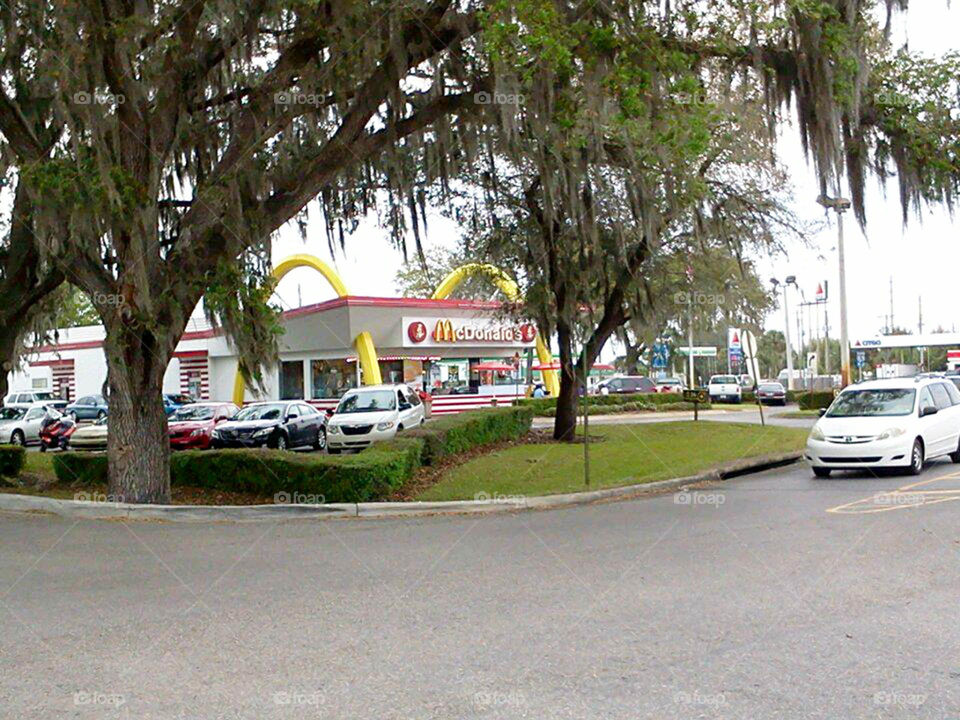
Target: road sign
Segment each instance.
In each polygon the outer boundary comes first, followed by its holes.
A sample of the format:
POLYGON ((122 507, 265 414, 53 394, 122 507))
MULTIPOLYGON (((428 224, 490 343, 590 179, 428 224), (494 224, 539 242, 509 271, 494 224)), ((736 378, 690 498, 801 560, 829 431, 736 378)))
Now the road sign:
MULTIPOLYGON (((694 357, 717 357, 717 346, 695 346, 692 348, 694 357)), ((683 346, 677 349, 677 352, 688 357, 690 353, 690 348, 683 346)))
POLYGON ((700 389, 683 389, 683 400, 687 402, 692 402, 704 404, 707 402, 707 394, 706 390, 700 389))
POLYGON ((815 302, 826 302, 828 298, 828 284, 826 280, 818 283, 815 295, 815 302))
POLYGON ((859 350, 856 354, 856 365, 858 369, 862 369, 866 364, 866 358, 865 351, 859 350))
POLYGON ((655 343, 653 346, 652 367, 659 369, 665 368, 668 366, 669 358, 669 347, 664 343, 655 343))

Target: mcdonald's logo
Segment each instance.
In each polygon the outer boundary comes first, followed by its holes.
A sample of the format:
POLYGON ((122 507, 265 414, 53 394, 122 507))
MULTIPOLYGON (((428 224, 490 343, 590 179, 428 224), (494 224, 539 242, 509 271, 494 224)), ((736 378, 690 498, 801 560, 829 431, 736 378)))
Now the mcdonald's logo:
POLYGON ((455 337, 453 327, 451 321, 448 319, 442 319, 437 321, 433 333, 433 340, 436 342, 455 342, 455 337))

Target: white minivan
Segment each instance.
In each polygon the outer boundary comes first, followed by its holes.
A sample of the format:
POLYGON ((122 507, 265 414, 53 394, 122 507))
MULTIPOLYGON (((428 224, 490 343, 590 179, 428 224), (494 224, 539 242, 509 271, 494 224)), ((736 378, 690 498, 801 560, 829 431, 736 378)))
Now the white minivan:
POLYGON ((816 477, 827 477, 833 469, 854 469, 884 467, 900 467, 913 474, 920 474, 926 460, 947 455, 955 462, 960 462, 960 391, 948 379, 932 377, 918 377, 869 381, 850 386, 840 393, 814 426, 807 441, 805 457, 816 477))
POLYGON ((342 398, 327 424, 327 442, 328 452, 336 454, 344 450, 360 450, 377 441, 393 439, 397 433, 423 424, 425 420, 425 408, 418 394, 406 384, 387 384, 372 386, 366 386, 348 391, 342 398))

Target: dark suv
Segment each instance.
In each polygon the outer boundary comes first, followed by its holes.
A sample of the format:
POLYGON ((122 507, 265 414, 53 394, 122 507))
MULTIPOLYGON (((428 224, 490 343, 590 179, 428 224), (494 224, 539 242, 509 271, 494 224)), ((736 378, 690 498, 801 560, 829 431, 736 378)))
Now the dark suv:
POLYGON ((326 417, 304 401, 277 401, 250 404, 241 409, 232 420, 220 423, 212 432, 212 446, 216 448, 235 447, 267 447, 281 449, 300 447, 312 447, 318 450, 325 448, 327 440, 326 417))
POLYGON ((602 395, 615 394, 650 393, 657 393, 657 388, 656 383, 648 377, 638 376, 623 376, 609 379, 600 383, 597 387, 597 392, 602 395))

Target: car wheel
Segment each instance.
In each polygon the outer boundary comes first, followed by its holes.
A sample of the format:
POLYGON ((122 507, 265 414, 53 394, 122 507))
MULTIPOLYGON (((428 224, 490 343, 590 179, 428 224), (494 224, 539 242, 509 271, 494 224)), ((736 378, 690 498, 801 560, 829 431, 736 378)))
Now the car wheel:
POLYGON ((39 448, 39 452, 44 453, 47 449, 46 445, 42 440, 39 448))
POLYGON ((278 433, 274 442, 274 448, 280 450, 288 450, 288 443, 287 438, 283 433, 278 433))
POLYGON ((600 394, 604 396, 608 396, 610 394, 610 390, 608 388, 604 387, 600 389, 600 394))
POLYGON ((960 463, 960 441, 958 441, 958 449, 950 454, 950 458, 952 462, 956 463, 960 463))
POLYGON ((924 447, 920 438, 915 439, 911 453, 911 461, 907 472, 912 475, 918 475, 923 471, 924 457, 924 447))
POLYGON ((78 421, 78 418, 76 412, 72 411, 71 412, 67 414, 71 420, 75 423, 79 422, 78 421))
POLYGON ((12 434, 10 440, 11 444, 21 446, 25 446, 25 436, 21 430, 14 430, 12 434))
POLYGON ((102 410, 98 411, 97 416, 96 415, 97 420, 101 420, 106 417, 106 413, 102 410))
POLYGON ((326 447, 327 441, 327 435, 325 427, 320 427, 317 432, 317 436, 314 445, 315 450, 322 450, 326 447))
POLYGON ((828 478, 831 473, 831 469, 822 467, 814 467, 812 468, 814 475, 818 478, 828 478))

